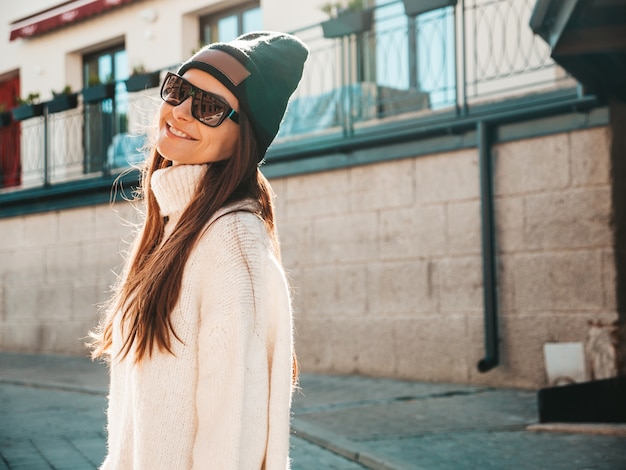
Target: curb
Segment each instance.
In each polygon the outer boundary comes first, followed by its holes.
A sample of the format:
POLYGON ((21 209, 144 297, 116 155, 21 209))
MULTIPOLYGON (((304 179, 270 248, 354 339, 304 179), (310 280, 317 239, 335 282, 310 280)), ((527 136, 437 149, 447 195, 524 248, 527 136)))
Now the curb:
POLYGON ((108 391, 103 389, 63 383, 47 382, 42 382, 20 379, 0 378, 0 383, 3 384, 53 390, 90 394, 96 395, 107 396, 108 391))
POLYGON ((626 424, 614 423, 541 423, 527 426, 526 430, 533 432, 548 432, 597 435, 626 437, 626 424))
POLYGON ((293 418, 291 422, 291 433, 314 444, 373 470, 421 470, 414 467, 410 469, 402 462, 397 462, 379 457, 368 452, 360 445, 343 437, 298 418, 293 418))

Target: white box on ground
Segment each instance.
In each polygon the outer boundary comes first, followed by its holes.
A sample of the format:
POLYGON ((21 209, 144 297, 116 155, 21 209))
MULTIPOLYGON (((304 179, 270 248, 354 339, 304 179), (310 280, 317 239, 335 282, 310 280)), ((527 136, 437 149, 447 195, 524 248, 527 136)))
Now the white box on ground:
POLYGON ((548 382, 551 386, 582 382, 587 381, 587 376, 584 347, 583 342, 573 342, 569 343, 544 343, 544 355, 548 382))

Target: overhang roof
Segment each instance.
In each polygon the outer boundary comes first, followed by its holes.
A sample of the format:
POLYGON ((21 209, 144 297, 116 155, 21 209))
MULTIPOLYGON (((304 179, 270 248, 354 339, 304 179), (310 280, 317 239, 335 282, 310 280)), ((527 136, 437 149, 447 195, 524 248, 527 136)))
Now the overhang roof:
POLYGON ((626 0, 537 0, 530 22, 531 29, 543 38, 550 46, 552 50, 551 54, 555 61, 581 82, 588 91, 604 98, 616 97, 626 101, 626 0))
POLYGON ((15 21, 10 24, 10 41, 20 38, 27 38, 39 35, 49 31, 63 27, 120 6, 135 1, 133 0, 71 0, 54 7, 15 21))

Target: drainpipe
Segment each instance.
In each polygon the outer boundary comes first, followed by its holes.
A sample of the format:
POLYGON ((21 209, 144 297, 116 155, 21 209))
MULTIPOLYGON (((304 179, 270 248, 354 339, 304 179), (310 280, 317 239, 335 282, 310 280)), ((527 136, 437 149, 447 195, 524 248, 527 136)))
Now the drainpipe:
POLYGON ((499 363, 498 327, 497 316, 496 257, 493 189, 493 175, 491 157, 492 135, 488 124, 480 120, 477 124, 477 144, 479 155, 481 202, 482 241, 483 275, 484 325, 485 349, 485 356, 476 364, 479 372, 484 373, 496 367, 499 363))

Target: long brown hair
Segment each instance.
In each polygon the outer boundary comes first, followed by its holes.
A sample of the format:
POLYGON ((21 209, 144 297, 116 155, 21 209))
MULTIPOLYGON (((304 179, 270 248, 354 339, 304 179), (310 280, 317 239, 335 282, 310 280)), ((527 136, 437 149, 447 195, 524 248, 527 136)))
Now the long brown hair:
MULTIPOLYGON (((271 186, 258 168, 259 148, 245 113, 240 113, 240 136, 234 155, 225 160, 210 164, 198 186, 197 194, 180 218, 171 237, 162 242, 165 222, 161 216, 157 201, 150 187, 150 179, 155 170, 171 166, 170 162, 153 149, 142 171, 141 188, 137 197, 142 197, 145 205, 145 220, 131 253, 126 273, 122 276, 102 322, 92 335, 92 358, 111 356, 113 321, 117 311, 122 311, 122 323, 125 327, 121 356, 125 357, 134 349, 136 363, 150 356, 155 348, 172 353, 172 336, 179 340, 172 326, 171 313, 178 301, 183 271, 187 260, 203 228, 215 212, 228 203, 250 198, 259 202, 259 213, 273 242, 276 255, 280 256, 275 226, 271 186)), ((297 376, 297 365, 294 355, 293 372, 294 383, 297 376)))

